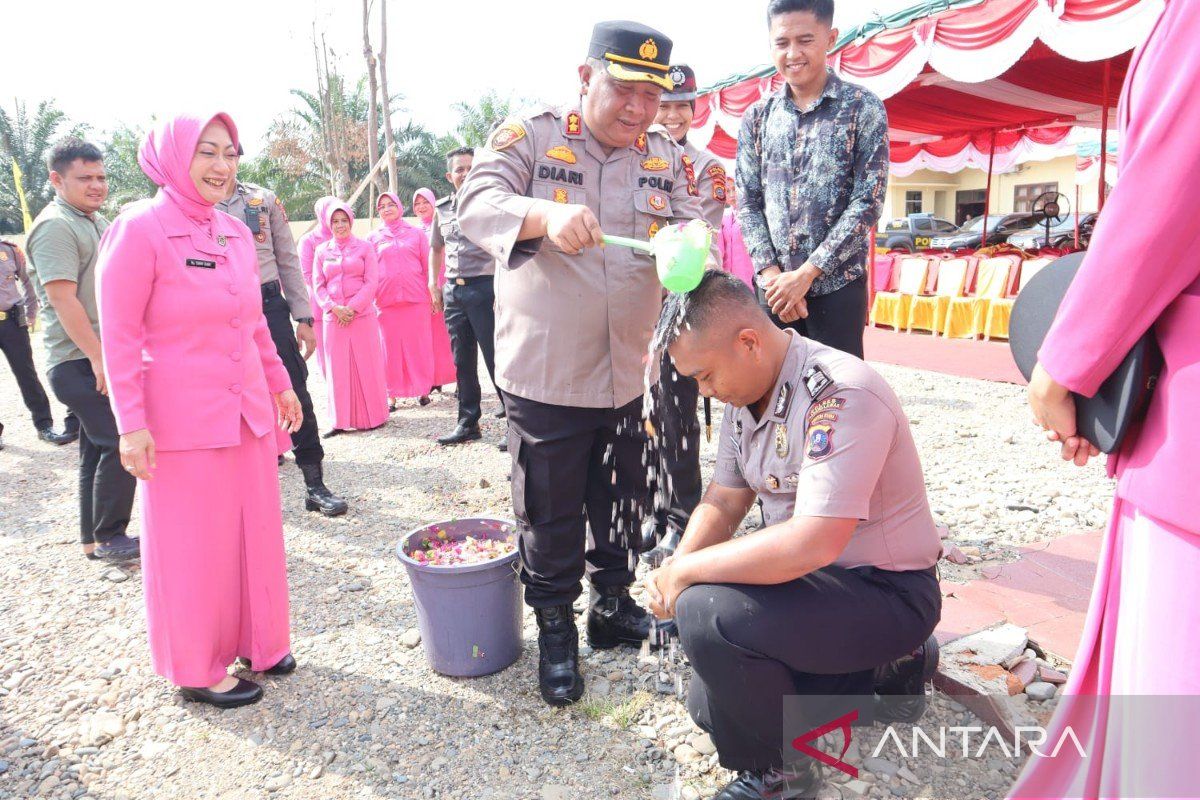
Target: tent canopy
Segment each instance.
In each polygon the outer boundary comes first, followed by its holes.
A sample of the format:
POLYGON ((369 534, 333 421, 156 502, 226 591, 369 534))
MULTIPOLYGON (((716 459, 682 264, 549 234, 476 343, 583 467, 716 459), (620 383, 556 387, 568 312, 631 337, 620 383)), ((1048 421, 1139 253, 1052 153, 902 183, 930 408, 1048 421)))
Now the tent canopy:
MULTIPOLYGON (((1132 49, 1146 39, 1163 6, 1163 0, 927 0, 903 12, 880 18, 844 33, 831 56, 831 64, 841 77, 872 90, 884 100, 889 116, 893 174, 906 175, 924 167, 952 173, 966 167, 987 168, 995 136, 993 168, 1002 171, 1022 161, 1044 159, 1075 152, 1068 138, 1073 128, 1101 126, 1105 108, 1115 108, 1132 49)), ((710 150, 723 158, 734 157, 739 120, 757 99, 782 87, 782 80, 771 66, 726 80, 706 90, 698 100, 695 121, 697 141, 707 141, 710 150)))

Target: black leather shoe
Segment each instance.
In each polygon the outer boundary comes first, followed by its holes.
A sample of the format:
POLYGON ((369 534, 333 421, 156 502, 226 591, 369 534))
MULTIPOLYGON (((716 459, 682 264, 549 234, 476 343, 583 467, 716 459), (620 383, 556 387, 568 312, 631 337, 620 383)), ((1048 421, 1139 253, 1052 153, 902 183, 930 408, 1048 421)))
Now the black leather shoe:
POLYGON ((420 397, 418 401, 420 406, 423 407, 428 405, 432 402, 429 396, 425 394, 425 396, 420 397))
POLYGON ((180 687, 179 692, 186 701, 206 703, 222 709, 229 709, 252 704, 261 699, 263 695, 262 687, 251 681, 239 678, 237 685, 232 689, 226 692, 216 692, 206 688, 200 688, 180 687))
POLYGON ((334 428, 321 435, 323 439, 327 439, 335 437, 346 433, 346 430, 334 428))
POLYGON ((713 800, 806 800, 815 797, 823 785, 823 778, 820 766, 816 761, 809 759, 801 765, 784 769, 771 769, 763 771, 743 771, 716 795, 713 800))
POLYGON ((627 586, 612 587, 598 588, 588 612, 587 627, 589 645, 596 649, 609 649, 625 643, 639 648, 641 643, 649 637, 650 615, 631 598, 627 586))
POLYGON ((297 464, 303 474, 306 486, 305 508, 309 511, 316 511, 327 517, 335 517, 345 514, 348 509, 348 503, 342 498, 332 493, 323 482, 323 465, 319 463, 297 464))
POLYGON ((78 433, 73 433, 65 431, 61 433, 56 432, 50 427, 38 429, 38 438, 43 441, 60 446, 69 444, 78 440, 78 433))
MULTIPOLYGON (((263 674, 275 676, 280 676, 287 675, 295 671, 298 665, 292 654, 288 653, 275 665, 263 671, 263 674)), ((237 661, 238 668, 249 670, 251 669, 249 660, 244 658, 239 658, 237 661)))
POLYGON ((681 540, 681 533, 671 528, 661 540, 658 545, 649 551, 642 554, 641 560, 653 569, 659 568, 665 559, 673 555, 681 540))
POLYGON ((438 438, 437 441, 440 445, 451 445, 464 443, 470 441, 481 439, 482 435, 480 429, 476 426, 468 427, 460 423, 451 434, 438 438))
POLYGON ((541 609, 534 609, 539 631, 538 641, 539 653, 538 677, 540 693, 545 702, 553 706, 564 706, 577 702, 583 695, 584 681, 578 666, 578 634, 572 605, 567 604, 541 609))
POLYGON ((140 540, 119 534, 104 542, 97 543, 93 551, 96 559, 112 563, 118 563, 136 560, 140 558, 140 540))
POLYGON ((874 680, 876 722, 892 722, 915 723, 922 717, 928 705, 925 684, 933 679, 938 667, 940 650, 936 637, 931 635, 927 641, 912 653, 876 669, 874 680))

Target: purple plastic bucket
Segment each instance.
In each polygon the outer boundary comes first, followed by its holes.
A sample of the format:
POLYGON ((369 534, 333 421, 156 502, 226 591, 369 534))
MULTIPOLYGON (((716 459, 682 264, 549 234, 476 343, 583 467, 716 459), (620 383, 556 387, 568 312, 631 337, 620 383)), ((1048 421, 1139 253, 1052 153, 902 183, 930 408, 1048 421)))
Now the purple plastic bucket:
POLYGON ((517 533, 512 521, 490 518, 468 518, 432 524, 409 532, 397 546, 397 554, 407 571, 417 609, 418 625, 425 653, 431 667, 439 673, 457 677, 476 677, 495 673, 515 663, 521 653, 522 590, 517 571, 517 552, 481 563, 457 566, 434 566, 416 562, 409 554, 443 531, 450 540, 458 541, 468 537, 513 540, 517 533))

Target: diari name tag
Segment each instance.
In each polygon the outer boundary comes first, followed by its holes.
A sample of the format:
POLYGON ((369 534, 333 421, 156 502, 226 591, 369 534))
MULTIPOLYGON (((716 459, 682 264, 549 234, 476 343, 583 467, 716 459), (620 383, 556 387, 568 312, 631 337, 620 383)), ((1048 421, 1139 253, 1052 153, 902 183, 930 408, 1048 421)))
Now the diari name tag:
POLYGON ((215 261, 189 258, 190 259, 186 259, 186 266, 207 269, 215 269, 217 265, 215 261))

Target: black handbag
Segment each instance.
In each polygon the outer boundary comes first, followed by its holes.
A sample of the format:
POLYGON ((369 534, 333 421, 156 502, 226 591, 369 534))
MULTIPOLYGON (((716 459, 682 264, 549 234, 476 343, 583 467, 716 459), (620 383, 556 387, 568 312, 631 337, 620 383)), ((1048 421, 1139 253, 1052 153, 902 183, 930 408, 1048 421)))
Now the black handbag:
MULTIPOLYGON (((1073 394, 1076 405, 1078 433, 1104 453, 1116 452, 1131 429, 1144 416, 1163 366, 1162 354, 1152 329, 1139 339, 1117 368, 1103 383, 1093 398, 1073 394)), ((1015 302, 1010 319, 1010 348, 1020 372, 1029 380, 1037 361, 1037 356, 1069 288, 1084 261, 1085 253, 1080 252, 1061 257, 1045 267, 1022 288, 1015 302)))

